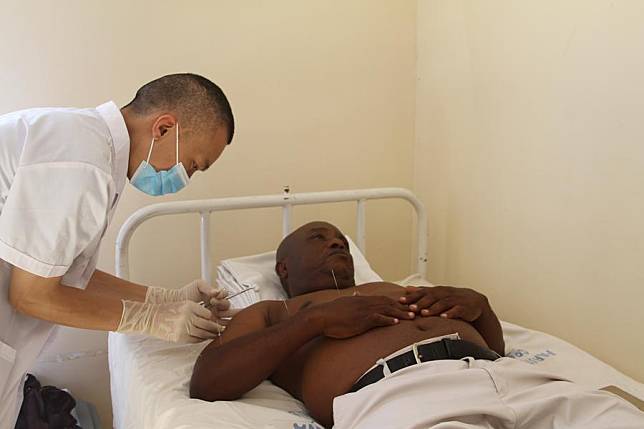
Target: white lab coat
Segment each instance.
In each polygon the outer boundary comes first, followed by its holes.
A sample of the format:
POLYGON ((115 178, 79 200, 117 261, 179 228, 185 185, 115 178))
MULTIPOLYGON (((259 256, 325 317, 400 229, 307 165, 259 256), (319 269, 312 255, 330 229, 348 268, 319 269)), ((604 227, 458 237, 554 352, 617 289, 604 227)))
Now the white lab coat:
POLYGON ((98 249, 125 183, 129 156, 129 137, 123 117, 113 101, 95 108, 87 109, 30 109, 0 116, 0 429, 13 428, 21 404, 24 378, 52 333, 55 325, 17 313, 7 300, 12 265, 43 277, 63 276, 62 283, 69 287, 85 288, 95 269, 98 249))

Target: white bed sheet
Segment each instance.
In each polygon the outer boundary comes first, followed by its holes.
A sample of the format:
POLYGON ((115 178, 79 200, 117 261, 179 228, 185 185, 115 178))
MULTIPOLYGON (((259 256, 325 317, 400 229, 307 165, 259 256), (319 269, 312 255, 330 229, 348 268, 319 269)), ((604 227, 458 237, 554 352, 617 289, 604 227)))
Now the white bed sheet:
POLYGON ((113 424, 116 429, 140 429, 144 428, 165 429, 229 428, 234 429, 268 429, 289 428, 322 429, 308 414, 301 403, 270 382, 265 382, 239 400, 230 402, 222 401, 211 403, 189 398, 188 392, 189 382, 195 360, 207 343, 178 345, 147 337, 109 333, 109 362, 114 420, 113 424))
MULTIPOLYGON (((177 345, 150 338, 109 333, 109 359, 114 420, 114 427, 118 429, 139 429, 144 428, 167 429, 227 428, 234 429, 275 429, 288 428, 321 429, 308 415, 303 405, 281 389, 268 382, 263 383, 238 401, 211 403, 188 398, 188 387, 194 361, 206 344, 177 345)), ((539 332, 502 322, 509 355, 592 388, 601 388, 612 384, 637 397, 644 400, 644 385, 626 376, 615 369, 561 339, 539 332)))

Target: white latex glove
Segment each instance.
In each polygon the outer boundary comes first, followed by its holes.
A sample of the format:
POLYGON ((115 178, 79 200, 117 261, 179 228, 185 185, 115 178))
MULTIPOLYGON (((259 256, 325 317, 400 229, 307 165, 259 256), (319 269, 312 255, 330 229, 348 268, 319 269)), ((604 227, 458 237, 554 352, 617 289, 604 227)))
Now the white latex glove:
POLYGON ((182 301, 156 304, 134 301, 123 300, 123 311, 120 323, 116 331, 123 333, 138 333, 153 336, 168 341, 182 343, 188 342, 193 343, 213 338, 220 334, 225 328, 221 325, 211 320, 212 316, 211 311, 192 301, 182 301))
POLYGON ((145 302, 158 304, 188 300, 195 302, 203 302, 207 308, 211 310, 213 314, 213 320, 222 325, 226 325, 228 322, 221 317, 231 317, 240 310, 230 310, 230 301, 226 298, 228 293, 225 289, 213 287, 202 279, 198 279, 179 289, 170 289, 155 287, 148 287, 145 302))
POLYGON ((145 302, 150 303, 163 303, 181 301, 187 300, 195 302, 200 302, 209 303, 213 297, 221 300, 225 298, 228 293, 223 289, 214 287, 203 280, 197 279, 179 289, 170 289, 155 287, 148 287, 146 295, 145 302))

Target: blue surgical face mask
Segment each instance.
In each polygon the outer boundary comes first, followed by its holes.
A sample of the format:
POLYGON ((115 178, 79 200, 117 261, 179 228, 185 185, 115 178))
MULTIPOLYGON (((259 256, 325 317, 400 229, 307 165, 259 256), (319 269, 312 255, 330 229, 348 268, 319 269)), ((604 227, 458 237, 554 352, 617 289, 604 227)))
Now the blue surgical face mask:
POLYGON ((176 165, 169 170, 157 171, 149 162, 152 151, 155 141, 153 137, 147 159, 141 163, 131 178, 130 183, 139 190, 151 196, 157 196, 174 193, 185 187, 189 182, 189 177, 183 165, 179 160, 179 146, 178 142, 179 132, 179 126, 177 122, 176 126, 176 165))

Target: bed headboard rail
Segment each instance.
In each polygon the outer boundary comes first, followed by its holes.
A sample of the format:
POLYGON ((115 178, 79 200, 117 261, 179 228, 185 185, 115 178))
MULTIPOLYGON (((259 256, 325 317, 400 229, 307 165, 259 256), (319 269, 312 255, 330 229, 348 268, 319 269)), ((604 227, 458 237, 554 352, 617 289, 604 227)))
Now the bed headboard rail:
POLYGON ((282 223, 283 237, 290 233, 291 227, 292 210, 294 206, 355 201, 357 221, 356 244, 365 254, 366 240, 366 201, 377 199, 401 199, 410 203, 414 209, 417 217, 416 229, 417 235, 417 258, 416 263, 417 273, 425 278, 427 266, 427 216, 424 206, 412 192, 403 188, 379 188, 291 194, 289 188, 285 186, 283 194, 257 196, 237 197, 167 202, 152 204, 135 211, 124 223, 120 229, 116 241, 116 276, 129 279, 129 243, 134 232, 143 222, 154 217, 175 214, 196 213, 200 214, 200 249, 201 275, 208 283, 212 281, 211 257, 209 228, 211 212, 276 207, 282 207, 282 223))

